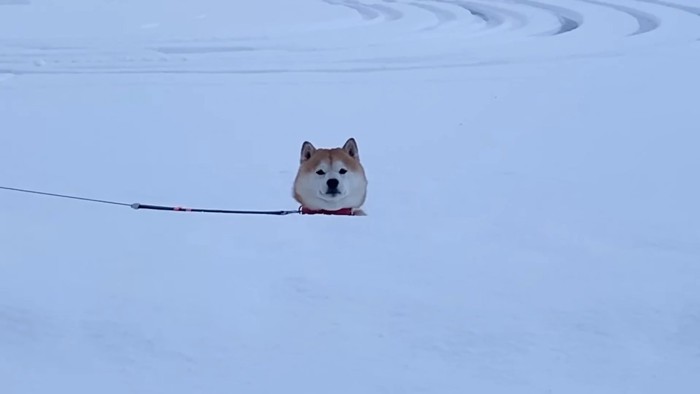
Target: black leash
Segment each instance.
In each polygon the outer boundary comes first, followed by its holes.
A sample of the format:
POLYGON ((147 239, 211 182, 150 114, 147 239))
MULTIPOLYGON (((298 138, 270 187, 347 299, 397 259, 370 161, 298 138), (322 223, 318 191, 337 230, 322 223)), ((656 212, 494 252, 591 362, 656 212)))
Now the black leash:
POLYGON ((32 190, 15 188, 0 186, 0 189, 10 191, 48 196, 53 197, 69 199, 106 204, 131 207, 136 210, 155 210, 162 211, 185 212, 208 213, 231 214, 271 215, 279 216, 300 213, 300 210, 257 211, 253 210, 231 210, 215 209, 187 208, 176 206, 165 206, 134 203, 132 204, 120 202, 60 194, 44 192, 32 190))
POLYGON ((137 210, 142 209, 166 211, 188 212, 207 213, 237 214, 267 215, 284 215, 300 213, 300 210, 291 210, 269 211, 239 210, 206 209, 198 208, 191 208, 167 206, 150 205, 135 203, 130 205, 132 208, 137 210))

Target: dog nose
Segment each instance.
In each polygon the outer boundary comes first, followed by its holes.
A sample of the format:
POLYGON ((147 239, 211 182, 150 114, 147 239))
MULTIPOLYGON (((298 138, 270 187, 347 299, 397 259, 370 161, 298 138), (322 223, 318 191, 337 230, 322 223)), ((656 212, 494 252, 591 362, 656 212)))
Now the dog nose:
POLYGON ((337 179, 333 178, 328 180, 327 179, 327 184, 328 188, 332 190, 337 188, 339 184, 339 182, 337 179))

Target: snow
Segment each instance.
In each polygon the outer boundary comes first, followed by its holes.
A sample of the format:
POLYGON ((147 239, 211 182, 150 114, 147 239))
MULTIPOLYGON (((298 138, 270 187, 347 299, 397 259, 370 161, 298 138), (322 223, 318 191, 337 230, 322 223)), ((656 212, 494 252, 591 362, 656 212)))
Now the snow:
POLYGON ((298 208, 290 193, 302 141, 334 147, 355 136, 370 181, 366 217, 224 215, 137 211, 124 207, 0 191, 0 391, 4 393, 365 393, 692 393, 700 384, 700 202, 697 107, 700 97, 700 5, 691 0, 536 0, 497 1, 261 0, 257 2, 133 0, 0 0, 0 185, 120 201, 213 208, 280 210, 298 208))

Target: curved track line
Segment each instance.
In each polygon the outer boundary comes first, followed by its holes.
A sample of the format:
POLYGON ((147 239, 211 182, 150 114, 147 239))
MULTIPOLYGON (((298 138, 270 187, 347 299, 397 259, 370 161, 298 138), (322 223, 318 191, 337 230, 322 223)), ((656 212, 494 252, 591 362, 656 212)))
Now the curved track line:
POLYGON ((613 9, 628 15, 635 19, 638 25, 638 29, 629 35, 633 36, 650 32, 658 28, 662 22, 654 15, 641 11, 637 9, 621 5, 608 3, 595 0, 579 0, 579 1, 613 9))
POLYGON ((480 19, 488 26, 496 26, 502 23, 503 22, 499 20, 495 21, 489 16, 489 14, 483 12, 472 8, 472 9, 465 7, 461 7, 463 8, 468 12, 474 16, 480 19))
POLYGON ((382 5, 366 4, 362 3, 358 0, 322 0, 331 5, 343 6, 351 9, 355 11, 365 20, 373 20, 382 17, 386 20, 392 21, 397 20, 403 17, 403 13, 388 6, 382 5))
POLYGON ((570 18, 559 16, 559 18, 561 25, 560 29, 553 35, 557 35, 567 33, 576 29, 579 28, 582 22, 576 21, 570 18))
POLYGON ((689 6, 681 4, 671 3, 666 1, 658 0, 636 0, 639 2, 657 5, 663 6, 676 9, 698 16, 700 16, 700 8, 698 7, 689 6))
MULTIPOLYGON (((177 41, 143 40, 132 45, 111 47, 102 45, 71 49, 71 40, 59 46, 31 45, 10 43, 0 51, 0 71, 5 74, 72 74, 106 73, 139 74, 144 73, 187 74, 314 73, 352 73, 473 67, 523 63, 549 63, 578 58, 598 58, 623 55, 642 47, 698 40, 695 35, 700 29, 700 8, 669 3, 674 0, 325 0, 320 0, 331 6, 345 7, 343 20, 338 23, 334 20, 322 23, 324 34, 318 34, 312 26, 286 27, 258 39, 197 39, 177 41), (652 32, 658 29, 658 33, 636 39, 630 37, 652 32)), ((18 0, 0 0, 3 5, 18 0)))
POLYGON ((517 0, 518 3, 541 9, 553 14, 559 21, 560 27, 554 32, 548 34, 551 35, 559 35, 571 32, 579 28, 583 23, 584 17, 579 13, 570 9, 558 6, 552 5, 530 0, 517 0))
POLYGON ((366 5, 371 7, 381 13, 387 21, 392 21, 400 19, 404 16, 403 13, 389 6, 377 4, 375 5, 366 5))
POLYGON ((441 8, 435 6, 413 2, 409 3, 409 4, 415 7, 420 8, 434 14, 439 24, 442 24, 454 21, 458 19, 458 17, 456 14, 441 8))
POLYGON ((436 29, 440 27, 445 24, 453 22, 460 18, 454 13, 436 6, 414 2, 407 3, 414 7, 421 9, 430 13, 436 18, 437 22, 433 25, 425 29, 430 30, 436 29))
POLYGON ((513 20, 512 29, 518 29, 526 26, 528 22, 528 18, 521 14, 511 10, 489 5, 482 4, 463 0, 431 0, 437 2, 450 3, 458 6, 466 10, 475 16, 483 20, 486 24, 488 28, 495 28, 506 24, 509 20, 513 20))
POLYGON ((347 0, 322 0, 328 4, 336 6, 341 6, 352 9, 359 14, 362 18, 366 20, 370 20, 375 19, 380 17, 380 13, 377 11, 369 7, 363 5, 358 2, 347 0))

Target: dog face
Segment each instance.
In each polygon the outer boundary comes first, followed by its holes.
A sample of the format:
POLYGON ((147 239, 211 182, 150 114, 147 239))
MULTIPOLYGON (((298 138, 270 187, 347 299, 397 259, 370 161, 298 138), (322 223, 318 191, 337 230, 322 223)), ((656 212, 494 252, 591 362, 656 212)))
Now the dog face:
POLYGON ((366 196, 367 181, 364 170, 360 162, 356 141, 350 137, 342 148, 322 149, 315 148, 310 142, 306 141, 302 144, 300 162, 300 166, 294 184, 294 197, 302 206, 312 209, 335 210, 346 208, 358 208, 364 203, 366 196))

